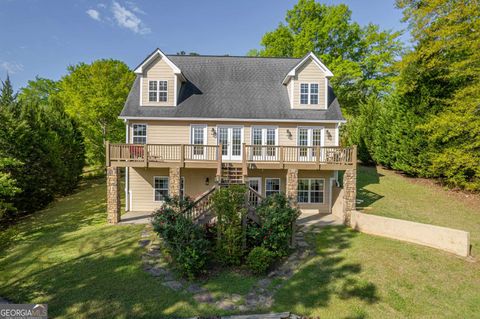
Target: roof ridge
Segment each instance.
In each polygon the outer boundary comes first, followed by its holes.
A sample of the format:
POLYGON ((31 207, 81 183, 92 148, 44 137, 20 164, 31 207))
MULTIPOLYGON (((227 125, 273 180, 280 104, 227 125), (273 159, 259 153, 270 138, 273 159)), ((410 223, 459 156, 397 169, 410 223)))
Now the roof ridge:
POLYGON ((271 59, 284 59, 295 60, 299 60, 302 58, 288 57, 271 57, 251 56, 231 55, 193 55, 187 54, 183 55, 175 54, 166 54, 166 56, 171 57, 203 57, 224 58, 250 58, 271 59))

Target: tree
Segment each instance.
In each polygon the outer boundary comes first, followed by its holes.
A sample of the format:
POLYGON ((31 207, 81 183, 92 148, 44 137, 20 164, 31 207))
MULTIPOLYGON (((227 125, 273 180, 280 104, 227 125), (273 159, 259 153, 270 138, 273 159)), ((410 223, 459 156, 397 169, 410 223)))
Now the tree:
POLYGON ((450 185, 480 191, 480 42, 480 5, 478 1, 465 1, 431 0, 427 2, 418 0, 398 0, 396 5, 404 11, 404 20, 408 22, 415 44, 414 50, 405 55, 400 65, 400 75, 399 90, 409 105, 423 120, 419 127, 423 132, 423 138, 429 146, 424 150, 432 165, 424 165, 424 174, 442 178, 450 185))
POLYGON ((6 80, 2 82, 2 87, 0 93, 0 107, 3 106, 7 106, 12 105, 16 98, 9 76, 7 73, 6 80))
POLYGON ((81 63, 77 65, 68 67, 69 74, 62 78, 59 87, 59 97, 65 107, 65 111, 79 123, 85 142, 87 161, 91 164, 104 165, 106 139, 117 143, 125 140, 125 130, 124 125, 118 117, 127 97, 135 76, 123 62, 115 60, 98 60, 90 64, 81 63))
POLYGON ((292 9, 286 12, 286 24, 281 24, 273 31, 266 33, 261 40, 262 50, 250 53, 262 56, 295 57, 299 58, 312 51, 330 68, 335 75, 332 79, 338 97, 342 106, 347 113, 353 115, 358 114, 358 104, 372 94, 380 95, 391 90, 395 72, 392 67, 402 50, 402 45, 399 39, 400 32, 381 31, 378 26, 372 24, 362 27, 356 23, 351 21, 351 12, 346 5, 327 5, 318 3, 313 0, 300 0, 292 9))
POLYGON ((43 78, 37 76, 34 80, 29 80, 27 86, 21 89, 18 95, 19 102, 30 103, 37 103, 42 105, 46 105, 53 99, 57 96, 59 89, 59 83, 49 79, 43 78))

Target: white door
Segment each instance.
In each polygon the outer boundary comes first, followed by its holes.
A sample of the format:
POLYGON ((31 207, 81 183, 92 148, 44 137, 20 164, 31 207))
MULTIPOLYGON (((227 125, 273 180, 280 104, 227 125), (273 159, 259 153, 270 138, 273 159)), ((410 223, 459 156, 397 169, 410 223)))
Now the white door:
POLYGON ((222 160, 231 161, 238 161, 242 159, 243 127, 227 127, 221 126, 223 127, 218 127, 217 140, 218 145, 222 145, 222 160))
MULTIPOLYGON (((257 192, 257 193, 262 194, 262 186, 261 177, 248 177, 248 178, 247 182, 249 186, 257 192)), ((251 194, 250 194, 249 202, 255 206, 256 206, 259 204, 258 199, 258 197, 251 194)))
POLYGON ((207 129, 206 125, 191 125, 191 142, 194 146, 191 147, 189 152, 190 152, 189 156, 193 159, 206 159, 207 153, 206 147, 202 145, 206 145, 207 139, 206 129, 207 129))
POLYGON ((298 146, 306 146, 299 148, 299 161, 316 161, 316 146, 323 146, 323 128, 319 127, 299 127, 298 130, 298 146))
POLYGON ((278 159, 278 151, 276 145, 278 145, 278 140, 277 129, 274 127, 252 127, 252 136, 251 138, 253 146, 251 155, 251 159, 255 160, 274 161, 278 159))

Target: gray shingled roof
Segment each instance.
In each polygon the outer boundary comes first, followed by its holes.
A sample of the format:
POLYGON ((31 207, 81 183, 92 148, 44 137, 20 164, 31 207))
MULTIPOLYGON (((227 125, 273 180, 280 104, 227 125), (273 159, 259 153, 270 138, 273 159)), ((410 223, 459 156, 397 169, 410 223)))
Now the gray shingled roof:
POLYGON ((192 117, 206 118, 245 119, 318 120, 344 120, 337 100, 331 87, 329 87, 329 106, 327 110, 291 110, 286 86, 281 83, 286 75, 301 59, 282 58, 231 57, 211 56, 188 56, 168 55, 169 59, 179 67, 188 81, 181 86, 177 107, 165 107, 139 106, 140 81, 138 75, 135 81, 122 111, 120 117, 169 117, 188 118, 192 117))

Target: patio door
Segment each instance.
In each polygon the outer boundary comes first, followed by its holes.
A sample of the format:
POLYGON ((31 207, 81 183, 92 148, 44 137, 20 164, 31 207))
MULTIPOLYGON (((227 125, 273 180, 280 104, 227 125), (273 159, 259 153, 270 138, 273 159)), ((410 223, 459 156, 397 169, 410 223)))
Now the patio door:
POLYGON ((252 127, 252 136, 251 138, 253 146, 251 156, 253 160, 273 161, 277 160, 277 148, 278 142, 277 127, 252 127))
POLYGON ((192 146, 190 149, 190 155, 191 159, 201 160, 206 159, 207 151, 205 146, 203 146, 207 144, 207 125, 191 125, 191 142, 192 146))
POLYGON ((304 161, 308 162, 312 161, 316 161, 317 155, 321 156, 321 154, 316 154, 318 146, 323 146, 323 127, 298 127, 298 146, 300 146, 298 156, 300 161, 304 161))
POLYGON ((231 161, 240 161, 242 158, 243 129, 243 127, 233 127, 221 126, 218 127, 217 140, 218 145, 222 145, 222 160, 231 161))

